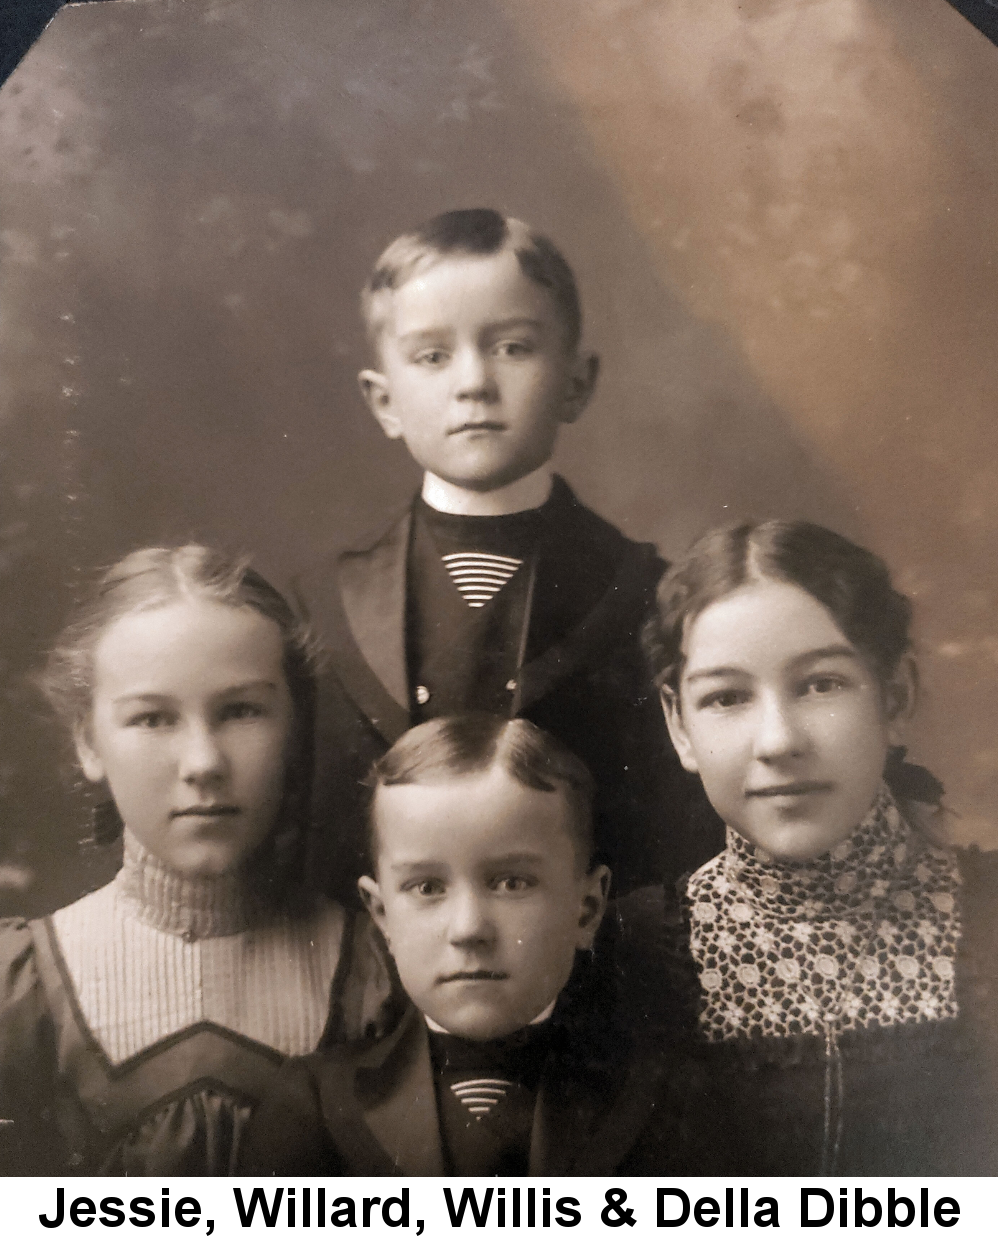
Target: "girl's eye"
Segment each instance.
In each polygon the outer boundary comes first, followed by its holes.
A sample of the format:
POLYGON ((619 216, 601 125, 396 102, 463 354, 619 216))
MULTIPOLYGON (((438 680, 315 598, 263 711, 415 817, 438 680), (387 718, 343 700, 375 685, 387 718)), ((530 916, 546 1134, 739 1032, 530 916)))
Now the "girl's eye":
POLYGON ((223 708, 220 715, 221 720, 253 719, 262 717, 266 712, 266 708, 258 703, 248 702, 238 702, 227 705, 223 708))
POLYGON ((729 709, 748 701, 750 695, 746 690, 732 689, 719 689, 704 695, 697 703, 699 709, 729 709))
POLYGON ((841 677, 834 675, 821 674, 812 676, 807 679, 804 686, 805 693, 812 693, 823 694, 838 691, 845 687, 845 682, 841 677))

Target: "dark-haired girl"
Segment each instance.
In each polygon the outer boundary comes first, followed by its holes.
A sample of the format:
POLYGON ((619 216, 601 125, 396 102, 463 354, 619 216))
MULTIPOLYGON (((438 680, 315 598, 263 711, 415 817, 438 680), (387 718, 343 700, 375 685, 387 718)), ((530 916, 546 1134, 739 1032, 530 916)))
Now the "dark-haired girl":
POLYGON ((692 1027, 741 1124, 739 1171, 748 1174, 995 1174, 998 1167, 996 923, 998 855, 948 848, 939 837, 939 788, 928 773, 902 762, 901 728, 913 708, 917 682, 909 635, 910 609, 879 558, 813 523, 770 522, 712 532, 697 544, 662 583, 646 642, 658 674, 669 731, 685 768, 699 774, 710 802, 727 825, 726 849, 687 879, 678 906, 647 890, 622 904, 623 925, 633 944, 650 941, 657 954, 643 965, 659 982, 634 982, 632 991, 662 995, 662 976, 688 1001, 692 1027))
POLYGON ((311 731, 312 681, 308 649, 297 621, 280 595, 251 569, 198 546, 138 550, 108 570, 70 622, 48 660, 45 690, 71 731, 82 772, 103 793, 102 824, 124 834, 123 866, 113 882, 41 921, 12 920, 0 926, 0 1146, 5 1172, 141 1175, 232 1174, 245 1127, 262 1092, 285 1056, 308 1054, 323 1040, 356 1038, 378 1024, 388 979, 369 925, 303 886, 300 848, 311 731))

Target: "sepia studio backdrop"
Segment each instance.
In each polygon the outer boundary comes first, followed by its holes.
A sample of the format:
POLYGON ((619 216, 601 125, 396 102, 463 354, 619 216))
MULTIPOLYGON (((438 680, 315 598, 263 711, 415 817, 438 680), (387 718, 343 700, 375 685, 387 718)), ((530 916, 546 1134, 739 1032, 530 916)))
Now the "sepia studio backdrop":
POLYGON ((79 574, 138 545, 196 538, 251 552, 262 572, 284 585, 291 569, 386 522, 418 484, 402 447, 385 441, 359 400, 354 377, 365 360, 356 296, 375 254, 397 233, 444 208, 494 204, 552 234, 577 270, 586 305, 586 336, 605 366, 593 407, 563 438, 558 463, 586 502, 671 557, 708 525, 750 517, 806 516, 840 529, 884 554, 915 603, 924 695, 910 750, 946 781, 954 839, 998 847, 998 351, 998 50, 942 0, 280 0, 118 0, 63 9, 0 92, 0 896, 4 913, 39 913, 70 901, 114 872, 116 851, 86 848, 87 812, 61 740, 28 680, 64 616, 79 574))

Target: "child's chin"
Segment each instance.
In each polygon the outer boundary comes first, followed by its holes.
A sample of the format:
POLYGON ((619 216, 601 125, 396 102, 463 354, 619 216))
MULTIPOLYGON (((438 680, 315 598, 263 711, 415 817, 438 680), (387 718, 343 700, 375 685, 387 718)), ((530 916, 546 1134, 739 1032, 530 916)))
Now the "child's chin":
POLYGON ((452 1034, 471 1041, 482 1042, 498 1039, 517 1031, 526 1024, 517 1019, 511 1020, 508 1011, 477 1009, 447 1012, 445 1016, 431 1015, 437 1023, 452 1034))

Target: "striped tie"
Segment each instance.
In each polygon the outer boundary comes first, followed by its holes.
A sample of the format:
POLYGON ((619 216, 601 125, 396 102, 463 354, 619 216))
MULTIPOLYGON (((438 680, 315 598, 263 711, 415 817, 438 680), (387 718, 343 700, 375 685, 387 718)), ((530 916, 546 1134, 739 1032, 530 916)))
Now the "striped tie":
POLYGON ((515 558, 476 552, 460 552, 442 556, 443 563, 462 597, 470 607, 481 608, 495 596, 514 575, 524 561, 515 558))

